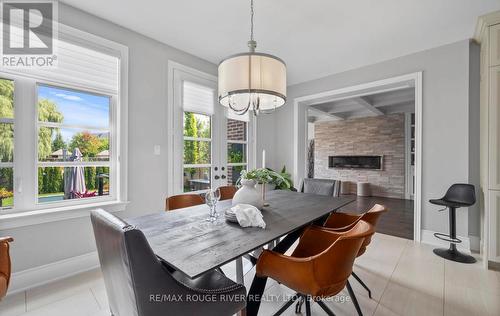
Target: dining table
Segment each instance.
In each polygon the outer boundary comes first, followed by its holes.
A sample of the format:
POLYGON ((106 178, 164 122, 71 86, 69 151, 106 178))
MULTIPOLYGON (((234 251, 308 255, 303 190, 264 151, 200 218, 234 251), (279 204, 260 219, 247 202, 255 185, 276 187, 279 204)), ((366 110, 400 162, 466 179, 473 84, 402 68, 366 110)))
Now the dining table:
MULTIPOLYGON (((266 205, 261 211, 266 225, 265 229, 254 227, 243 228, 236 223, 225 221, 224 211, 232 206, 232 200, 225 200, 217 203, 218 219, 212 222, 207 221, 209 210, 208 206, 203 204, 167 212, 163 211, 147 215, 127 219, 128 223, 137 227, 143 232, 152 249, 160 260, 192 279, 196 278, 211 270, 216 269, 232 261, 236 261, 236 282, 243 284, 243 272, 242 257, 275 241, 279 240, 272 250, 281 253, 286 252, 300 236, 304 228, 313 223, 319 223, 331 213, 355 200, 354 196, 343 196, 337 197, 303 193, 281 190, 276 190, 266 193, 266 205)), ((257 315, 267 279, 255 276, 247 295, 246 315, 257 315)))

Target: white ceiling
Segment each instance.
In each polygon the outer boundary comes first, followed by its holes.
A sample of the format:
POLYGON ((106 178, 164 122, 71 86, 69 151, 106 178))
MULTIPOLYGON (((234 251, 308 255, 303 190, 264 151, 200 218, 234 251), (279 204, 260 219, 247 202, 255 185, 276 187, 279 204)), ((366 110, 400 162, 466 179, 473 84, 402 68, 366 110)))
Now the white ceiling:
MULTIPOLYGON (((258 43, 258 50, 279 56, 287 62, 289 85, 356 68, 465 39, 472 37, 477 16, 500 9, 500 0, 327 0, 255 0, 255 36, 258 43)), ((84 0, 61 0, 66 3, 217 64, 225 56, 247 50, 246 44, 249 34, 249 0, 84 0)))

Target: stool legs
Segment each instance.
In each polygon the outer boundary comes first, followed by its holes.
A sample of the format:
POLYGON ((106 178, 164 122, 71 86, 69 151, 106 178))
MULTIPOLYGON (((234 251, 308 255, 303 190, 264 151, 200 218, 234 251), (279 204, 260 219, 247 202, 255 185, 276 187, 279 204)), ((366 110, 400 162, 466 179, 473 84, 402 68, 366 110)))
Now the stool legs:
MULTIPOLYGON (((432 250, 436 255, 449 260, 458 262, 463 263, 474 263, 476 262, 475 258, 469 255, 461 253, 457 249, 456 244, 452 242, 448 249, 442 248, 432 250)), ((450 239, 456 240, 456 207, 449 207, 449 219, 450 239)))

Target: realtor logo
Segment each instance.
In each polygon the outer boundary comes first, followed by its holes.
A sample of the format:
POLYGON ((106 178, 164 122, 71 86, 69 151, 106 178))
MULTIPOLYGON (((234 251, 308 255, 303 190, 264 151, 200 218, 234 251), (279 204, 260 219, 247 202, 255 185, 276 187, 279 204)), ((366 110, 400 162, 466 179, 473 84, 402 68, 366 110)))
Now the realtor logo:
POLYGON ((2 32, 2 65, 8 67, 42 67, 53 66, 56 59, 54 52, 54 48, 57 34, 56 30, 57 24, 55 20, 57 16, 56 6, 57 2, 49 0, 41 1, 29 1, 1 0, 2 32))

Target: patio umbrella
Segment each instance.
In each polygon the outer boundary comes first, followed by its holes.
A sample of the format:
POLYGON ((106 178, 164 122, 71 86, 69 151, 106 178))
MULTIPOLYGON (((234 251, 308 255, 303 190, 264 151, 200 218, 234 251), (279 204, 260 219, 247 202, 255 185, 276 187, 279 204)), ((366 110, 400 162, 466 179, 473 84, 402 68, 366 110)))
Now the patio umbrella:
MULTIPOLYGON (((70 180, 69 178, 71 198, 77 198, 86 192, 85 178, 84 171, 84 166, 75 166, 71 167, 70 174, 70 180)), ((83 161, 81 151, 76 147, 73 153, 73 161, 75 162, 79 161, 83 161)))
MULTIPOLYGON (((64 187, 64 199, 68 199, 72 198, 71 190, 72 168, 73 167, 64 167, 63 179, 64 187)), ((68 155, 68 150, 64 149, 63 150, 63 161, 67 161, 71 159, 72 159, 72 157, 68 155)))

